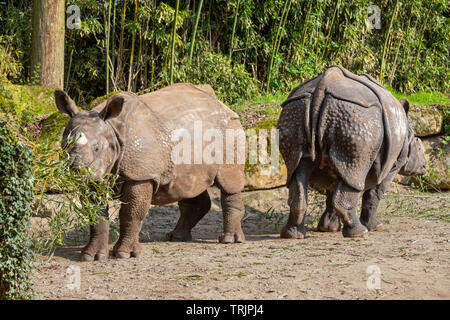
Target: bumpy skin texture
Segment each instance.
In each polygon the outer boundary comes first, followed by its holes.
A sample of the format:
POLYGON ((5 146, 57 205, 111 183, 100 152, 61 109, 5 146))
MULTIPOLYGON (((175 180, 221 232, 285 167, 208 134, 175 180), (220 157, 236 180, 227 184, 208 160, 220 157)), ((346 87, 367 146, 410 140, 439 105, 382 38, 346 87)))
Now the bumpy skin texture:
POLYGON ((307 184, 316 185, 327 190, 327 207, 320 220, 317 230, 332 232, 340 230, 339 217, 343 224, 342 233, 347 237, 361 237, 368 231, 376 230, 381 227, 381 223, 376 217, 376 212, 380 199, 398 172, 408 175, 424 174, 426 162, 421 141, 415 137, 407 118, 409 103, 404 98, 400 103, 374 79, 366 74, 358 76, 339 66, 332 66, 323 73, 294 89, 283 104, 278 123, 280 134, 280 151, 286 163, 288 174, 287 185, 289 189, 290 218, 281 232, 282 238, 301 238, 305 237, 304 220, 307 203, 307 184), (362 194, 363 198, 361 217, 357 215, 358 202, 362 194))
MULTIPOLYGON (((89 166, 93 171, 96 178, 110 172, 119 174, 121 205, 119 216, 120 220, 120 236, 112 251, 117 258, 137 257, 140 253, 139 233, 144 219, 152 204, 160 205, 178 202, 180 210, 180 218, 174 230, 166 236, 171 241, 192 241, 191 230, 210 209, 211 203, 207 190, 212 184, 220 188, 224 220, 224 231, 218 241, 225 243, 246 241, 241 226, 244 209, 240 194, 244 184, 244 168, 245 158, 238 161, 239 144, 235 140, 233 151, 226 148, 228 139, 235 139, 226 135, 228 129, 239 130, 243 134, 242 127, 236 114, 212 95, 190 84, 176 84, 139 97, 130 92, 123 92, 112 97, 90 111, 79 111, 68 95, 62 91, 55 91, 55 101, 60 111, 71 116, 71 120, 66 128, 63 139, 63 147, 67 144, 70 136, 77 138, 70 146, 69 154, 74 167, 89 166), (223 160, 207 163, 202 157, 208 144, 202 141, 205 134, 210 128, 221 134, 211 137, 211 142, 222 138, 223 152, 223 160), (181 163, 174 160, 174 151, 177 144, 182 142, 187 139, 192 154, 187 163, 181 163), (198 144, 204 143, 200 155, 200 162, 195 162, 198 144), (174 139, 174 133, 183 127, 184 138, 174 139), (232 152, 232 159, 226 152, 232 152)), ((109 225, 107 221, 102 220, 91 228, 91 239, 82 252, 82 261, 102 260, 108 258, 108 241, 109 225)), ((107 209, 101 214, 107 217, 107 209)), ((214 149, 211 155, 217 155, 214 149)))

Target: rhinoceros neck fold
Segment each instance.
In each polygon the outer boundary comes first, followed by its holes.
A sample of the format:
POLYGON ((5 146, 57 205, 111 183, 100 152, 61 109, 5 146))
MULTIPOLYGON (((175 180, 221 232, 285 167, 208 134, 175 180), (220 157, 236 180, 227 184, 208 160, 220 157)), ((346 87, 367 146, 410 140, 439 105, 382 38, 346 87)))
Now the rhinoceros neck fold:
POLYGON ((115 153, 115 157, 113 161, 112 160, 112 164, 111 168, 108 168, 110 173, 117 174, 119 173, 120 162, 121 162, 123 155, 123 141, 121 137, 119 132, 116 129, 109 121, 105 121, 105 122, 112 131, 114 134, 112 135, 113 139, 112 143, 114 147, 115 153))

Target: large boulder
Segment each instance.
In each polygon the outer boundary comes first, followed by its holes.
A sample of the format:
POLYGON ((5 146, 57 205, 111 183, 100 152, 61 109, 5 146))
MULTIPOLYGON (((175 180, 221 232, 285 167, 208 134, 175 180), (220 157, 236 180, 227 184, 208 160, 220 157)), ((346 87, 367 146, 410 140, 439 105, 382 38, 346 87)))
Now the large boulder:
POLYGON ((270 189, 285 186, 287 177, 287 170, 283 160, 281 160, 278 167, 271 168, 267 165, 258 164, 252 165, 246 164, 245 169, 245 185, 244 190, 248 191, 255 190, 259 190, 270 189), (271 173, 270 170, 275 170, 271 173))
POLYGON ((416 136, 420 137, 424 137, 439 134, 442 129, 443 119, 443 115, 441 111, 435 106, 429 105, 431 106, 421 106, 423 107, 415 106, 411 107, 408 114, 408 118, 410 122, 416 136))

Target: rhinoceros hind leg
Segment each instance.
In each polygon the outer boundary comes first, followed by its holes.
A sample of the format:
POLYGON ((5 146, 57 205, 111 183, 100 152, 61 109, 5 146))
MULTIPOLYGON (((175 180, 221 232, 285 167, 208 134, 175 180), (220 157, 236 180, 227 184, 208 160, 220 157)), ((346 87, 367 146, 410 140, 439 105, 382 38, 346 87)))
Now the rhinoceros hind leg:
POLYGON ((332 199, 333 194, 331 191, 327 191, 326 208, 322 215, 317 227, 318 231, 325 232, 337 232, 341 230, 341 225, 339 217, 336 212, 333 206, 332 199))
POLYGON ((241 225, 241 221, 243 217, 245 212, 241 197, 241 193, 229 194, 222 190, 221 193, 221 202, 223 214, 223 232, 221 236, 219 236, 219 243, 240 243, 245 242, 245 237, 241 225))
MULTIPOLYGON (((87 245, 83 249, 81 255, 81 261, 90 262, 96 260, 100 261, 108 259, 109 254, 108 242, 109 236, 109 222, 100 218, 99 219, 96 225, 90 227, 90 239, 87 245)), ((102 216, 108 216, 108 208, 102 212, 102 216)))
POLYGON ((378 208, 379 203, 387 189, 397 173, 397 171, 389 173, 383 181, 375 187, 364 192, 362 202, 362 208, 361 212, 360 221, 363 225, 367 227, 369 231, 374 231, 381 230, 383 227, 382 222, 377 219, 376 212, 378 208))
POLYGON ((194 198, 190 199, 185 199, 178 202, 180 211, 180 217, 173 231, 167 234, 167 239, 170 241, 191 241, 192 239, 191 230, 204 216, 210 210, 211 206, 211 200, 207 190, 206 190, 198 196, 194 198))
POLYGON ((120 259, 139 256, 142 249, 139 240, 139 233, 144 219, 150 208, 153 189, 152 183, 148 181, 142 182, 129 182, 123 185, 121 200, 122 204, 119 212, 120 226, 120 235, 118 240, 115 245, 113 250, 115 257, 120 259))
POLYGON ((341 219, 344 225, 343 229, 343 233, 344 237, 363 237, 368 231, 366 227, 362 225, 357 214, 358 202, 361 192, 352 188, 346 184, 341 180, 338 184, 335 192, 333 196, 333 205, 337 213, 341 219))
POLYGON ((307 158, 301 160, 293 176, 289 185, 289 198, 288 203, 290 208, 290 212, 288 220, 286 224, 282 229, 280 233, 280 238, 286 238, 303 239, 307 233, 304 224, 304 220, 307 207, 307 197, 308 181, 313 168, 313 164, 311 160, 307 158))

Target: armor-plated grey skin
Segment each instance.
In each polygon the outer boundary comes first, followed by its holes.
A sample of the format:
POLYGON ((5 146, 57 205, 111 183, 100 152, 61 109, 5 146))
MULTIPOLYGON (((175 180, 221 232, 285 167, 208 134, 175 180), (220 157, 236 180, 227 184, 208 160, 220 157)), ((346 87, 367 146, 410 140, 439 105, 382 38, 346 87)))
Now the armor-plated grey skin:
MULTIPOLYGON (((190 146, 209 129, 215 129, 222 133, 224 148, 226 144, 226 129, 243 130, 236 114, 210 94, 190 84, 176 84, 139 97, 130 92, 120 93, 110 98, 90 111, 79 111, 65 91, 55 91, 55 101, 60 112, 70 115, 71 119, 64 132, 62 145, 66 144, 69 134, 77 139, 70 147, 69 155, 75 167, 89 166, 97 179, 108 173, 118 173, 121 187, 119 191, 122 203, 119 214, 120 224, 120 236, 114 247, 114 255, 119 258, 137 257, 142 250, 138 238, 142 222, 152 204, 160 205, 178 202, 180 210, 180 218, 174 230, 168 234, 168 239, 174 241, 188 241, 192 239, 191 230, 202 217, 210 210, 211 202, 207 190, 211 185, 216 185, 221 191, 221 199, 224 221, 224 233, 218 238, 221 243, 243 242, 245 238, 241 228, 241 222, 244 212, 244 207, 241 200, 241 192, 244 182, 243 165, 234 158, 237 148, 236 142, 232 161, 225 162, 226 150, 222 164, 218 161, 210 164, 194 162, 194 155, 190 163, 175 164, 171 155, 176 142, 171 139, 174 130, 184 128, 193 140, 189 141, 190 146), (200 136, 195 136, 195 124, 201 124, 200 136)), ((91 239, 82 252, 82 261, 102 260, 108 257, 108 241, 109 223, 102 220, 91 228, 91 239)))
POLYGON ((307 204, 307 188, 309 183, 327 189, 327 207, 321 218, 318 227, 319 231, 339 231, 341 218, 344 226, 342 231, 345 237, 361 237, 369 230, 380 229, 381 223, 375 215, 380 199, 397 173, 408 175, 418 175, 426 173, 426 161, 421 140, 415 137, 407 118, 409 103, 405 98, 400 103, 379 83, 368 75, 356 75, 339 66, 332 66, 323 73, 295 88, 283 104, 278 123, 280 138, 280 151, 287 166, 290 214, 288 222, 281 231, 281 238, 304 238, 305 234, 304 220, 307 204), (358 201, 363 193, 362 210, 359 220, 357 214, 358 201))

